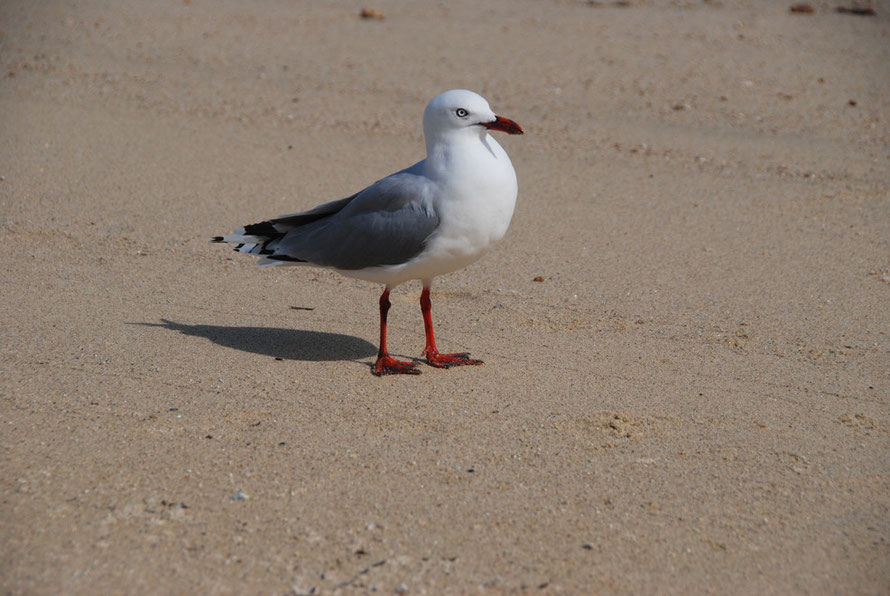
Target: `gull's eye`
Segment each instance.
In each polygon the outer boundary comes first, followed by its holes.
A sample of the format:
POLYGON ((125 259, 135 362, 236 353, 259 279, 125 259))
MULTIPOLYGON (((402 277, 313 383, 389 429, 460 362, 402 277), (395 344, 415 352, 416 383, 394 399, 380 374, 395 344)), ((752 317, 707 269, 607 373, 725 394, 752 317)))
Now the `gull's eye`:
POLYGON ((469 113, 466 109, 462 108, 458 108, 455 113, 458 117, 462 118, 466 118, 469 114, 469 113))

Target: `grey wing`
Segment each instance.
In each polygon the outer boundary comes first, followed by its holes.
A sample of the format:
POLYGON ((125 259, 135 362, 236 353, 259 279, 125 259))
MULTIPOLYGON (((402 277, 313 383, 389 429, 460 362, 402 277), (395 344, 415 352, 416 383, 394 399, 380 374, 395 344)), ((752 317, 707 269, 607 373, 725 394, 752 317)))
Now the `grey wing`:
MULTIPOLYGON (((230 236, 217 236, 212 238, 212 242, 226 242, 239 244, 234 250, 247 254, 266 255, 273 255, 273 249, 287 233, 296 228, 336 214, 354 199, 357 195, 325 203, 303 212, 280 216, 276 218, 246 225, 238 228, 230 236)), ((300 261, 300 259, 284 259, 300 261)))
POLYGON ((334 214, 340 211, 354 199, 359 193, 355 195, 321 204, 309 210, 302 212, 293 214, 283 215, 269 221, 269 223, 278 224, 289 227, 301 226, 334 214))
POLYGON ((331 216, 320 218, 291 230, 277 242, 272 259, 278 255, 297 259, 318 265, 344 270, 355 270, 375 266, 400 264, 409 261, 423 250, 428 239, 438 226, 439 222, 431 197, 433 191, 432 184, 427 178, 407 172, 400 172, 379 181, 348 200, 331 216))

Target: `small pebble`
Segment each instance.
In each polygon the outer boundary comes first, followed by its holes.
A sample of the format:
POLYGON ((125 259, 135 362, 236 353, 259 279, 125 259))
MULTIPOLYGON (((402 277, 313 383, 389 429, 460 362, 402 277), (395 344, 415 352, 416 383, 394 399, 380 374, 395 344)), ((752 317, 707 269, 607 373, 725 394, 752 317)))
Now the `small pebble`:
POLYGON ((848 14, 860 16, 875 16, 876 12, 872 8, 868 7, 850 7, 838 6, 835 10, 839 13, 844 14, 848 14))
POLYGON ((379 9, 372 7, 366 7, 362 9, 360 14, 361 18, 368 20, 372 19, 377 20, 384 20, 385 16, 383 12, 379 9))

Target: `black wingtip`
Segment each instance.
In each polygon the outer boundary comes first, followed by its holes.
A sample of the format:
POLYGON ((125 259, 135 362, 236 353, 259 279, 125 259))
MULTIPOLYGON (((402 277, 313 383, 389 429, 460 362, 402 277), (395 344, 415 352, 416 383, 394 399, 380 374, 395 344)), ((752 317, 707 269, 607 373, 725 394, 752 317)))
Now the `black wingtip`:
POLYGON ((243 235, 252 236, 264 237, 268 239, 278 238, 284 235, 281 233, 270 220, 244 226, 244 230, 243 235))
POLYGON ((294 257, 288 255, 278 254, 279 255, 271 254, 266 253, 268 252, 264 252, 260 254, 268 254, 267 259, 279 261, 292 262, 306 262, 305 260, 294 257))
POLYGON ((220 243, 224 242, 224 237, 220 236, 214 236, 216 237, 212 237, 210 241, 214 243, 220 243))

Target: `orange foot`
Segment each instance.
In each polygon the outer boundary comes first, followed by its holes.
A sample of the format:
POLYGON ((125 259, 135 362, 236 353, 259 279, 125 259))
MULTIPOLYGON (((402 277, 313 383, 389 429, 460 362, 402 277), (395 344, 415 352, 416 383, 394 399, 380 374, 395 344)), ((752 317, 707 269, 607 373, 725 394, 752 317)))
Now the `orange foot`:
POLYGON ((372 369, 372 373, 377 376, 396 374, 421 374, 421 371, 416 368, 416 363, 412 362, 398 360, 388 355, 386 356, 379 356, 372 369))
POLYGON ((435 350, 424 350, 423 355, 431 366, 439 368, 449 368, 454 366, 471 365, 481 365, 484 361, 470 358, 468 353, 458 353, 442 354, 435 350))

